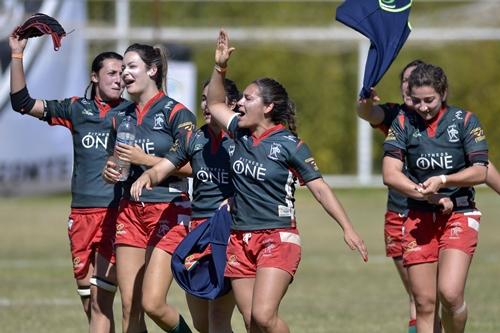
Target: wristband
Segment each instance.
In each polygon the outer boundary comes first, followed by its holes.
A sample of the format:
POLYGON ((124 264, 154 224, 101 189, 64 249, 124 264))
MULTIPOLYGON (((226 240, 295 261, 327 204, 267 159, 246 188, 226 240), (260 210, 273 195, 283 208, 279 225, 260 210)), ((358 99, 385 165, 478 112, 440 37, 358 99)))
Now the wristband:
POLYGON ((11 58, 16 59, 23 59, 23 53, 12 53, 11 56, 11 58))
POLYGON ((443 185, 446 184, 447 180, 446 176, 444 175, 440 175, 440 178, 443 185))
POLYGON ((227 71, 227 67, 222 67, 216 64, 215 63, 214 68, 218 73, 225 73, 227 71))

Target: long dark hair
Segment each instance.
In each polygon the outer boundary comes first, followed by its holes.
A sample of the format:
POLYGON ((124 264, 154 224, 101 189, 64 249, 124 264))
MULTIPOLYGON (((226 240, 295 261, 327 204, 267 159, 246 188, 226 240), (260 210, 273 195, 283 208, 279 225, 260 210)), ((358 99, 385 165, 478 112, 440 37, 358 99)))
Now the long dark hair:
POLYGON ((149 70, 153 65, 156 66, 157 70, 156 74, 152 77, 158 89, 167 92, 166 85, 166 78, 168 70, 167 51, 165 47, 161 45, 156 45, 152 46, 148 45, 135 43, 131 45, 126 49, 125 53, 130 52, 136 52, 146 65, 146 68, 149 70))
MULTIPOLYGON (((91 72, 96 74, 97 75, 102 67, 105 60, 110 59, 115 59, 121 61, 123 60, 123 57, 119 54, 114 52, 108 51, 107 52, 103 52, 97 55, 94 59, 91 66, 91 72)), ((90 100, 94 100, 96 93, 96 84, 91 81, 88 85, 85 90, 84 97, 87 98, 89 88, 91 90, 90 93, 90 100)))
POLYGON ((261 97, 265 105, 270 105, 271 103, 274 105, 272 110, 270 113, 271 121, 276 124, 281 124, 288 127, 289 130, 295 135, 297 135, 296 125, 296 121, 295 117, 296 113, 295 103, 289 98, 286 90, 280 83, 273 79, 269 78, 261 78, 251 82, 259 87, 261 97))
POLYGON ((448 89, 448 82, 447 77, 444 71, 441 67, 430 64, 421 64, 416 67, 412 72, 409 78, 408 87, 410 91, 416 87, 431 86, 443 99, 448 89))

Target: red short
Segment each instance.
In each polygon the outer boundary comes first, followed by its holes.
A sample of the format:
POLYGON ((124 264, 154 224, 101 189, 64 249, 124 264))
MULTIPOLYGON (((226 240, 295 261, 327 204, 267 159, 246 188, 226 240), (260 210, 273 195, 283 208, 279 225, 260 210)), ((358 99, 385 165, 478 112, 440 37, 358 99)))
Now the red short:
POLYGON ((258 268, 267 267, 272 267, 281 269, 287 272, 293 277, 298 267, 301 257, 301 247, 299 234, 297 228, 283 228, 281 229, 274 229, 250 231, 242 231, 232 230, 229 240, 226 254, 227 256, 227 263, 225 271, 225 276, 233 278, 242 278, 255 277, 258 268))
POLYGON ((190 231, 203 222, 207 220, 207 217, 202 219, 194 219, 189 222, 188 225, 184 224, 179 224, 175 226, 165 235, 165 239, 161 241, 164 245, 161 248, 171 255, 179 244, 186 236, 190 231))
POLYGON ((95 263, 95 256, 96 252, 103 256, 105 259, 114 264, 115 260, 114 245, 116 220, 117 216, 117 208, 72 208, 68 221, 68 233, 70 244, 75 279, 82 279, 87 276, 90 265, 95 263))
POLYGON ((392 211, 388 210, 385 215, 384 230, 384 236, 386 248, 386 257, 402 257, 403 253, 402 241, 403 231, 403 225, 406 219, 406 215, 402 214, 392 211))
POLYGON ((422 263, 437 262, 439 255, 439 251, 443 249, 458 249, 472 256, 474 253, 477 245, 480 220, 481 214, 479 211, 467 212, 454 212, 449 215, 445 215, 438 213, 419 211, 410 211, 409 215, 404 225, 403 246, 404 250, 403 259, 405 266, 422 263))
POLYGON ((166 251, 170 251, 172 246, 176 247, 178 243, 175 235, 182 229, 187 229, 191 213, 190 202, 188 201, 171 203, 144 203, 131 201, 124 199, 121 203, 117 221, 115 245, 125 245, 142 248, 145 248, 150 246, 159 248, 166 251), (172 235, 171 239, 167 237, 173 230, 177 230, 172 235))

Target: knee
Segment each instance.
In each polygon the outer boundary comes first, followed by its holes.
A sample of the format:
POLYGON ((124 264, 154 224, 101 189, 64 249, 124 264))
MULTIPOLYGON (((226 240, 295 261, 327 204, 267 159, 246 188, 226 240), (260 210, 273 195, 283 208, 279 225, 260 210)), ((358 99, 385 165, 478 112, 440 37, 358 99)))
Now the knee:
POLYGON ((268 329, 273 327, 276 320, 276 313, 273 311, 268 310, 264 309, 260 309, 258 310, 252 311, 251 319, 252 323, 252 325, 255 325, 261 329, 261 330, 268 331, 268 329))
POLYGON ((144 311, 149 315, 147 316, 154 317, 159 316, 161 305, 157 300, 148 298, 142 298, 142 307, 144 311))
POLYGON ((415 304, 416 311, 421 314, 425 314, 434 313, 436 302, 436 298, 434 294, 415 294, 413 299, 415 304))
POLYGON ((440 288, 439 291, 439 298, 441 303, 443 307, 453 312, 459 308, 461 307, 464 302, 463 291, 450 288, 440 288))

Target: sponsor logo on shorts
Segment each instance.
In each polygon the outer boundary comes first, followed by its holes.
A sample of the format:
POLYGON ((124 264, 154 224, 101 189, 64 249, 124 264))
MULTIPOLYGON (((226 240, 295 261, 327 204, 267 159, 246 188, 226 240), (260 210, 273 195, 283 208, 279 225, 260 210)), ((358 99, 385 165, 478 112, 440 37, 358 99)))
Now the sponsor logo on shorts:
POLYGON ((268 238, 268 239, 263 240, 263 252, 262 250, 263 256, 269 256, 271 255, 274 248, 276 247, 275 242, 272 238, 268 238))
POLYGON ((74 269, 79 268, 83 266, 83 262, 82 264, 80 257, 77 257, 73 258, 73 267, 76 268, 74 269))
POLYGON ((124 225, 121 223, 120 223, 116 225, 116 235, 121 235, 126 234, 126 231, 124 225))
POLYGON ((170 229, 169 225, 167 220, 161 220, 163 221, 159 221, 159 227, 157 232, 157 236, 160 237, 162 237, 166 235, 170 229))
POLYGON ((417 245, 417 243, 416 241, 412 241, 408 243, 405 248, 405 251, 409 252, 413 252, 420 251, 421 249, 421 247, 417 245))
POLYGON ((387 247, 395 247, 396 245, 394 240, 392 236, 388 235, 385 238, 385 242, 387 247))
POLYGON ((450 235, 449 239, 458 239, 462 238, 460 236, 463 231, 462 224, 459 222, 454 222, 451 224, 450 235))
POLYGON ((228 260, 227 264, 233 266, 238 266, 239 264, 238 260, 237 259, 236 255, 231 255, 228 259, 228 260))

